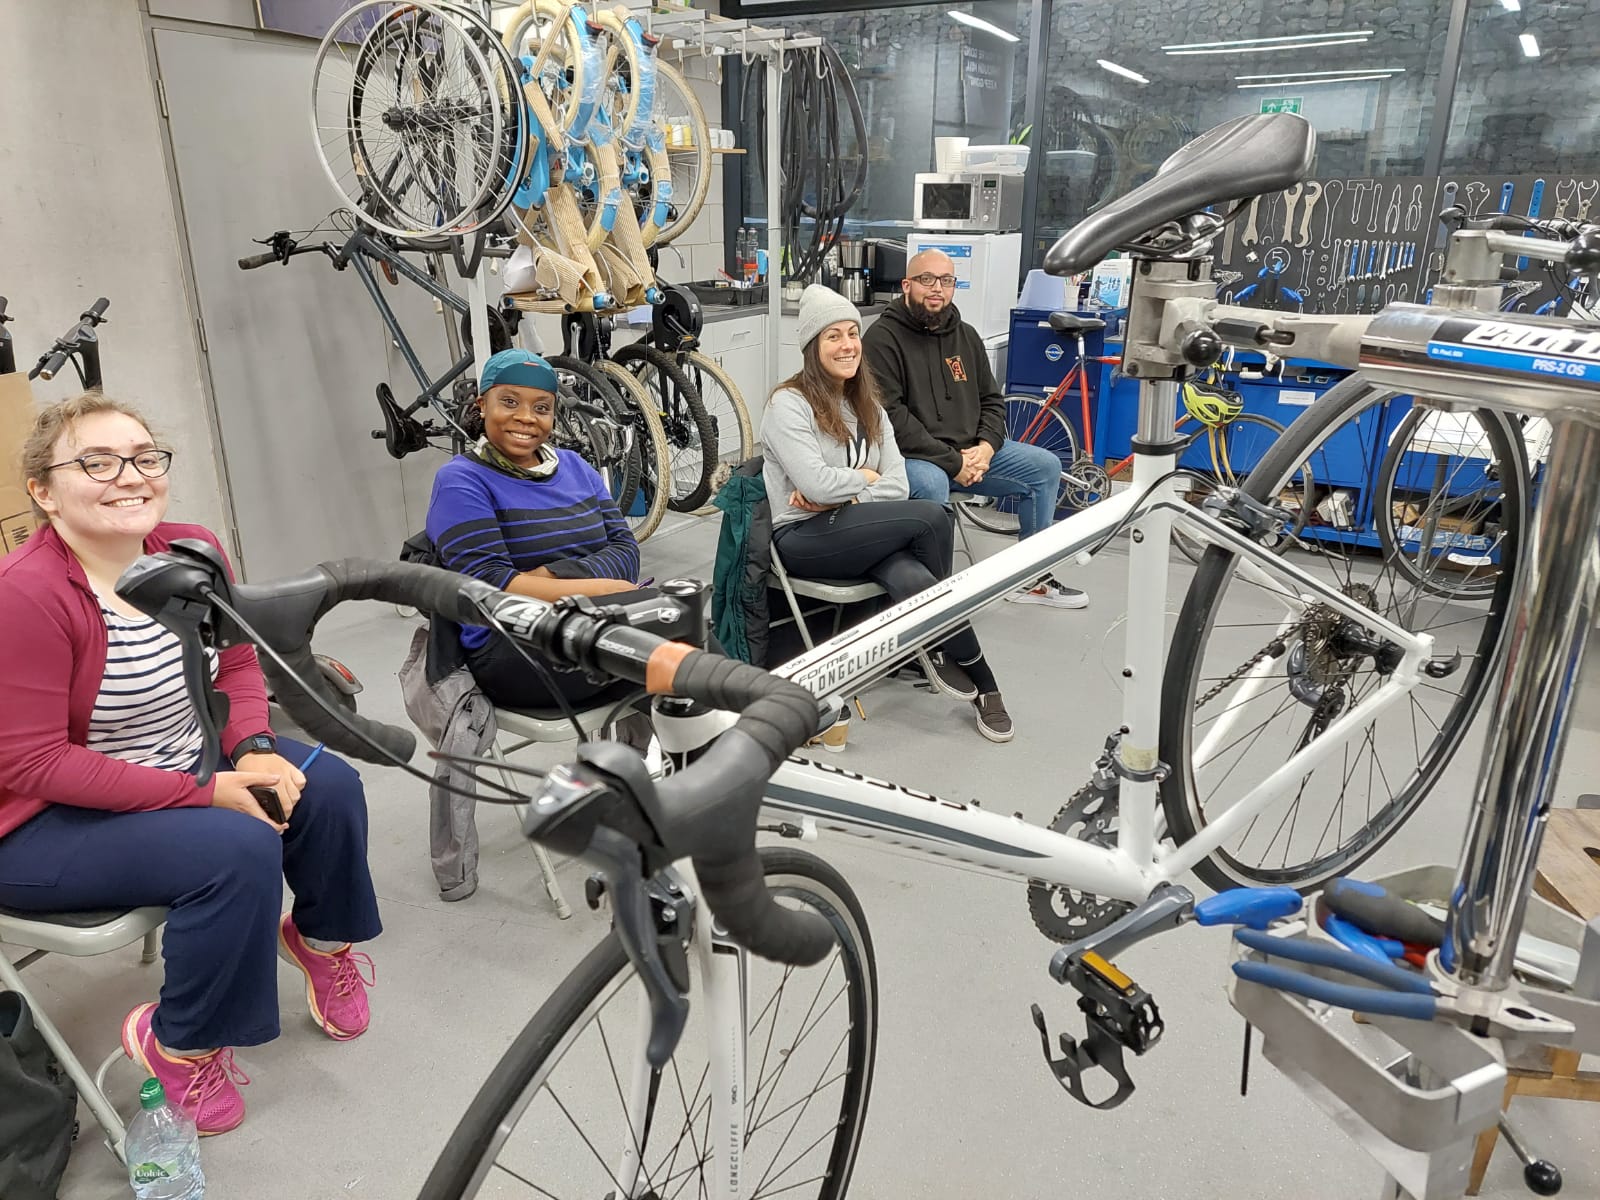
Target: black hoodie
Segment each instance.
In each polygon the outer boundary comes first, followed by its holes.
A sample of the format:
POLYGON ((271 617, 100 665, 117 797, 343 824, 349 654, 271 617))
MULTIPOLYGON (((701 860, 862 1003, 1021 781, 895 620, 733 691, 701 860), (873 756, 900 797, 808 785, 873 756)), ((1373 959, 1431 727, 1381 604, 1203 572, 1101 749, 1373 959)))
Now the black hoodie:
POLYGON ((905 457, 932 461, 953 478, 962 470, 961 451, 984 440, 998 451, 1005 438, 1005 407, 1002 392, 993 375, 982 341, 974 328, 962 322, 956 306, 948 305, 937 327, 928 330, 907 310, 903 297, 894 301, 862 337, 865 358, 872 370, 899 447, 905 457))

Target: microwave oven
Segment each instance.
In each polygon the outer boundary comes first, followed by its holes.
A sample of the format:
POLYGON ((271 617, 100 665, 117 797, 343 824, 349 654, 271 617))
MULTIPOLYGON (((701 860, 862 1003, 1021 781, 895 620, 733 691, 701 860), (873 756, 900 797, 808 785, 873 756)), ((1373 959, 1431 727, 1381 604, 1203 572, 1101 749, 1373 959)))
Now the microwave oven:
POLYGON ((916 229, 955 232, 1011 232, 1020 230, 1023 202, 1024 176, 989 172, 964 172, 960 173, 917 173, 914 177, 913 222, 916 229))

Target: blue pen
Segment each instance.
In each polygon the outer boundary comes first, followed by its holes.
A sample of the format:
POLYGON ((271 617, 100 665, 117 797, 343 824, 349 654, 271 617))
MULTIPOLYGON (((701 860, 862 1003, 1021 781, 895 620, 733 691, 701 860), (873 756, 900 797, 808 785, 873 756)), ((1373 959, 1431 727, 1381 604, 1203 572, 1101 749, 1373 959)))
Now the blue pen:
POLYGON ((321 754, 325 748, 325 743, 320 743, 313 748, 307 757, 302 763, 299 768, 303 774, 310 768, 321 754))

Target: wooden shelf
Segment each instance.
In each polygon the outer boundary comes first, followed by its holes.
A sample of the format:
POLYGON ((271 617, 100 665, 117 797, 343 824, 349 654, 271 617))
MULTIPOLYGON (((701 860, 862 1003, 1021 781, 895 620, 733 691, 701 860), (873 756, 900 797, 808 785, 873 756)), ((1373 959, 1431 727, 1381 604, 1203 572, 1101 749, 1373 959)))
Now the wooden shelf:
POLYGON ((711 153, 721 155, 744 155, 748 152, 746 148, 713 148, 711 153))

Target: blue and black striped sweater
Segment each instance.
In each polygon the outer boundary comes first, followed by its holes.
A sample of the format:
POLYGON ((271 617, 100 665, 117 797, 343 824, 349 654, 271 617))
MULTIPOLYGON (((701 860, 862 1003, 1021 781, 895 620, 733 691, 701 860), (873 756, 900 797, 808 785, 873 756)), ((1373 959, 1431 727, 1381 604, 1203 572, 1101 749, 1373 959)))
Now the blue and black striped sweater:
MULTIPOLYGON (((599 474, 576 453, 557 448, 558 467, 550 479, 536 480, 515 477, 465 456, 457 456, 441 468, 435 477, 425 528, 445 567, 503 588, 519 573, 546 566, 559 576, 637 580, 640 566, 638 545, 599 474)), ((489 639, 484 627, 463 627, 462 645, 473 650, 489 639)))

